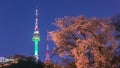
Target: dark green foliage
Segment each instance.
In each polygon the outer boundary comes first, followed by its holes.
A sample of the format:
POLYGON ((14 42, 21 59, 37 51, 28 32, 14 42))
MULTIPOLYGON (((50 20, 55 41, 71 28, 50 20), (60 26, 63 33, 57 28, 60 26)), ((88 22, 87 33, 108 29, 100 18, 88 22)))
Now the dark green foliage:
POLYGON ((39 61, 38 63, 34 62, 35 61, 25 60, 19 60, 19 63, 15 64, 11 64, 10 66, 2 67, 5 68, 43 68, 43 63, 39 61))
POLYGON ((8 63, 11 65, 4 66, 1 68, 44 68, 44 62, 43 64, 40 60, 37 62, 35 62, 35 58, 31 56, 27 56, 17 54, 13 55, 6 58, 18 59, 18 61, 17 59, 18 63, 8 63))

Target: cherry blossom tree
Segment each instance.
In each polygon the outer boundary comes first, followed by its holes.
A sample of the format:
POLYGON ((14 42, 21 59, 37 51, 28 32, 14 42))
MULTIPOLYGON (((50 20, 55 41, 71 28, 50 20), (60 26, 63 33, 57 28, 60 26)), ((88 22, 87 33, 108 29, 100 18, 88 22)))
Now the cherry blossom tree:
POLYGON ((88 18, 84 16, 73 17, 69 17, 65 16, 64 18, 60 18, 56 19, 55 24, 58 28, 59 29, 49 32, 51 39, 52 39, 56 46, 56 47, 53 52, 55 54, 59 54, 61 56, 66 56, 64 55, 71 56, 74 58, 77 68, 91 68, 89 67, 96 68, 113 68, 115 67, 113 63, 114 52, 116 49, 118 45, 117 39, 116 41, 114 34, 115 36, 115 31, 116 31, 114 26, 112 25, 110 20, 106 18, 95 18, 97 17, 92 18, 88 18))

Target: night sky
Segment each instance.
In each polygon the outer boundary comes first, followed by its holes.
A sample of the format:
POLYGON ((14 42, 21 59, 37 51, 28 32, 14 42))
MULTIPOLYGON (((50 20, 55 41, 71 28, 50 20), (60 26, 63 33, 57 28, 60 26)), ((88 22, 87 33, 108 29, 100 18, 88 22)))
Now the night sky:
MULTIPOLYGON (((39 28, 41 39, 40 43, 39 44, 39 56, 42 61, 44 61, 45 57, 46 45, 46 38, 47 28, 49 32, 50 31, 54 30, 57 28, 52 24, 55 22, 55 18, 60 18, 66 16, 75 16, 84 15, 88 17, 109 17, 114 15, 118 13, 120 13, 120 0, 0 0, 0 56, 7 56, 15 54, 21 54, 29 56, 32 56, 34 53, 34 42, 32 42, 32 38, 34 30, 35 18, 35 12, 36 6, 38 7, 39 11, 39 28)), ((54 46, 54 42, 53 44, 52 41, 49 41, 49 43, 51 51, 54 46)))

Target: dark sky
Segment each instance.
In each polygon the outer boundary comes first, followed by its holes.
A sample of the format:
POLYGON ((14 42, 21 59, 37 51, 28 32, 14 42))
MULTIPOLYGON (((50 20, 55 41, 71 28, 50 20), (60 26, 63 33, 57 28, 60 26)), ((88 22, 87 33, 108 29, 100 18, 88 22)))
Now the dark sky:
MULTIPOLYGON (((120 13, 120 0, 0 0, 0 56, 7 56, 15 54, 32 55, 33 55, 34 49, 34 42, 32 42, 32 38, 34 30, 35 16, 35 12, 36 6, 38 6, 39 12, 39 29, 41 37, 41 40, 39 44, 39 55, 41 60, 44 61, 45 57, 46 45, 46 34, 47 28, 49 31, 57 29, 56 28, 54 25, 51 24, 55 21, 55 17, 56 18, 67 16, 75 16, 84 15, 88 17, 109 17, 114 15, 118 13, 120 13)), ((52 49, 54 45, 50 40, 49 42, 50 47, 52 51, 52 49)))

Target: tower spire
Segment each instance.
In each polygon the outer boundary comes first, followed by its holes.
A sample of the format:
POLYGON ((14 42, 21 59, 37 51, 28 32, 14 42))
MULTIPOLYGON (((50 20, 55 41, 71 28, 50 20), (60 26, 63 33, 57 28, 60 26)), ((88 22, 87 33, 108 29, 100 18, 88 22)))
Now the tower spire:
POLYGON ((44 63, 49 65, 50 64, 51 64, 50 54, 48 42, 49 39, 48 32, 47 30, 47 34, 46 47, 46 58, 44 63))
POLYGON ((38 31, 38 9, 36 9, 36 15, 35 13, 36 17, 36 19, 35 22, 36 20, 35 26, 35 30, 38 31))
POLYGON ((37 62, 39 58, 38 51, 38 44, 40 40, 40 35, 38 27, 38 9, 36 9, 36 13, 35 16, 36 14, 35 23, 35 27, 32 40, 35 44, 34 47, 35 45, 34 50, 34 57, 36 58, 36 62, 37 62))

